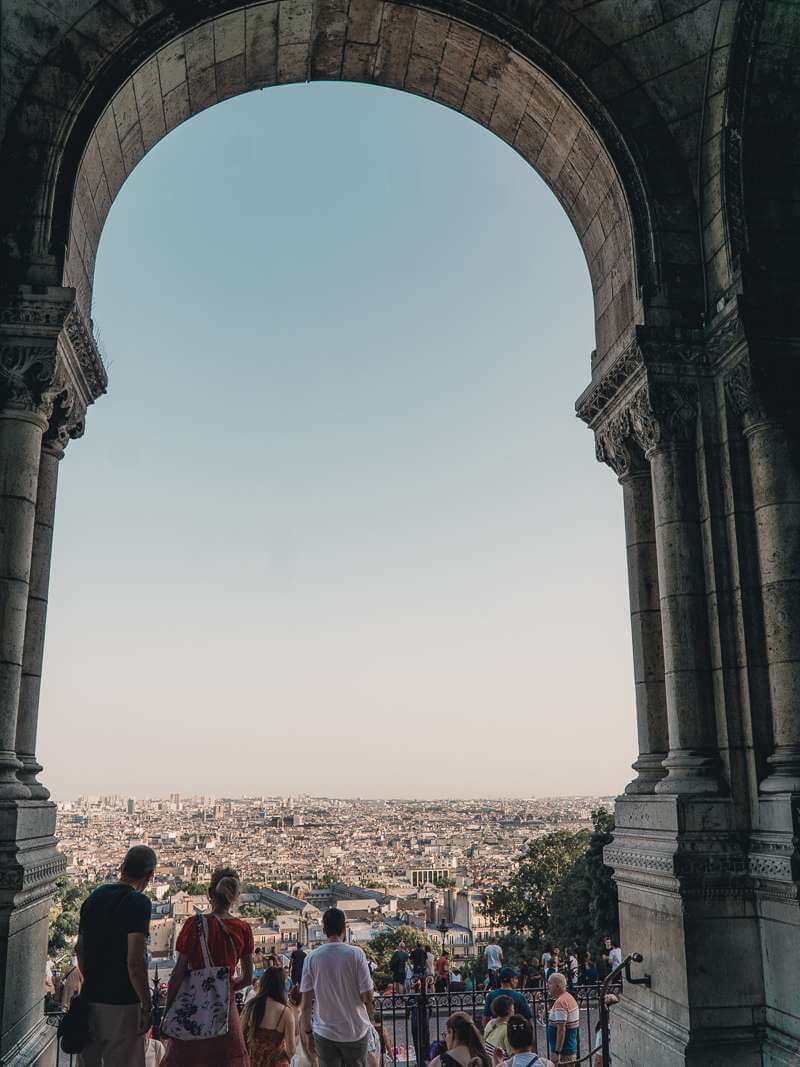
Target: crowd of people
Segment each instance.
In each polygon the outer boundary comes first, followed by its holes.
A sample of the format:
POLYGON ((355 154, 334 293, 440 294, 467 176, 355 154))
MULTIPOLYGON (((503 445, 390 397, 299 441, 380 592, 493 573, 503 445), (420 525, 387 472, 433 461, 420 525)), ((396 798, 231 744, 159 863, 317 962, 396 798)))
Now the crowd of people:
MULTIPOLYGON (((382 1067, 393 1042, 384 1029, 374 1026, 374 969, 362 949, 346 942, 346 915, 333 907, 322 916, 326 940, 309 955, 298 945, 290 958, 274 949, 258 981, 254 980, 254 943, 251 925, 232 914, 240 892, 239 876, 228 867, 215 871, 209 884, 209 910, 186 920, 176 941, 177 961, 166 988, 161 1041, 152 1036, 152 1000, 147 978, 146 947, 151 907, 145 892, 158 862, 152 849, 137 845, 125 855, 118 882, 96 888, 82 906, 77 946, 77 966, 84 982, 75 1002, 88 1017, 87 1040, 78 1057, 78 1067, 382 1067)), ((540 1067, 577 1062, 579 1009, 569 987, 590 972, 591 958, 548 948, 541 958, 524 961, 518 972, 504 964, 502 948, 492 940, 484 952, 487 969, 482 1018, 457 1011, 446 1020, 443 1042, 430 1042, 431 1003, 423 995, 404 998, 418 1067, 540 1067), (526 991, 545 985, 551 1002, 547 1018, 548 1061, 534 1053, 536 1023, 526 991)), ((401 942, 389 963, 393 981, 383 994, 435 992, 467 987, 443 950, 437 959, 425 945, 415 945, 409 953, 401 942)), ((620 963, 621 953, 609 940, 603 962, 610 968, 620 963)))

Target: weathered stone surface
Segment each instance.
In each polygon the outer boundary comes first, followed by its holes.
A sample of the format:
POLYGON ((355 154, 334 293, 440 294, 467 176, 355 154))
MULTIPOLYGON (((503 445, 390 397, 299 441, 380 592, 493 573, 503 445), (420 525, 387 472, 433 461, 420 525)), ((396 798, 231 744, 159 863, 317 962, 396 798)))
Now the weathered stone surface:
MULTIPOLYGON (((389 0, 264 0, 238 8, 224 0, 195 5, 154 0, 38 0, 0 6, 0 253, 9 282, 72 287, 79 308, 90 313, 96 251, 108 212, 127 175, 160 138, 202 108, 252 88, 309 79, 350 79, 406 89, 460 111, 512 145, 550 184, 581 240, 592 284, 596 322, 591 385, 580 401, 581 414, 597 434, 598 455, 623 479, 639 743, 636 778, 617 808, 617 837, 608 854, 619 884, 624 947, 644 952, 654 985, 632 989, 616 1014, 615 1061, 626 1065, 791 1063, 800 1057, 796 971, 783 961, 800 958, 799 890, 800 665, 800 481, 796 432, 800 322, 800 126, 800 20, 792 0, 596 0, 394 3, 389 0)), ((61 416, 73 414, 67 394, 34 397, 30 336, 54 338, 53 323, 31 322, 9 348, 7 396, 41 408, 40 426, 16 417, 0 438, 0 482, 28 478, 19 495, 8 492, 0 559, 0 790, 35 781, 36 692, 46 601, 46 569, 28 534, 33 506, 45 513, 47 478, 39 495, 34 436, 63 447, 61 416), (20 658, 30 685, 21 698, 20 658)), ((51 864, 44 863, 32 898, 9 897, 0 930, 0 979, 23 958, 41 958, 51 864), (13 927, 28 906, 39 908, 28 938, 13 927)), ((55 351, 75 372, 80 414, 106 386, 87 326, 73 310, 55 351)), ((41 1040, 34 1002, 38 980, 27 975, 3 1001, 0 1055, 28 1032, 30 1050, 41 1040)), ((0 838, 12 880, 29 878, 14 850, 35 837, 14 800, 0 838)))

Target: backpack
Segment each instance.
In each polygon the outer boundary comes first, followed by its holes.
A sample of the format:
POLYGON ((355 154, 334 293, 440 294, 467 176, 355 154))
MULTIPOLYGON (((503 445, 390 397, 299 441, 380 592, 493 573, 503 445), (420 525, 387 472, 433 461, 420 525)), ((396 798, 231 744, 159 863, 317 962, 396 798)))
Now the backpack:
POLYGON ((89 1024, 88 1004, 78 993, 72 996, 68 1010, 58 1023, 57 1035, 63 1052, 70 1055, 83 1052, 90 1041, 92 1036, 89 1024))

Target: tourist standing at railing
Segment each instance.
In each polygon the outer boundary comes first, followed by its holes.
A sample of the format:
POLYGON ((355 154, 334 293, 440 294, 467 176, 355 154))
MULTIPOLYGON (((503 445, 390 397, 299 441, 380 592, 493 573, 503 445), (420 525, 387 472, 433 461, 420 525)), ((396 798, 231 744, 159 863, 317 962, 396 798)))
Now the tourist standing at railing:
MULTIPOLYGON (((254 943, 251 925, 231 915, 231 909, 239 897, 240 885, 238 874, 230 868, 221 868, 213 873, 208 892, 211 910, 205 923, 208 951, 213 966, 228 968, 231 976, 231 993, 229 1002, 228 1031, 224 1035, 196 1040, 169 1039, 163 1067, 250 1067, 234 993, 252 984, 254 943), (235 977, 239 964, 241 973, 235 977)), ((189 971, 202 969, 206 966, 197 917, 193 916, 186 920, 176 941, 177 963, 168 983, 166 1006, 167 1012, 189 971)))
POLYGON ((446 992, 449 986, 450 966, 449 959, 449 955, 446 949, 443 949, 441 954, 436 962, 436 975, 435 986, 436 992, 446 992))
POLYGON ((346 917, 340 909, 330 908, 323 914, 323 928, 329 940, 313 951, 306 961, 301 982, 302 1001, 301 1016, 301 1039, 309 1057, 317 1056, 322 1067, 367 1067, 369 1021, 373 1010, 373 984, 366 957, 361 948, 344 943, 346 934, 346 917))
POLYGON ((491 937, 484 951, 484 957, 486 964, 490 987, 495 990, 499 984, 499 977, 503 962, 503 952, 501 948, 497 943, 495 938, 491 937))
POLYGON ((405 942, 401 941, 390 959, 390 969, 394 983, 398 990, 398 992, 402 992, 405 987, 406 977, 406 967, 408 959, 405 942))
POLYGON ((515 1012, 528 1019, 532 1017, 531 1009, 527 999, 522 992, 513 988, 513 982, 515 975, 513 968, 503 967, 499 974, 500 988, 491 991, 487 994, 484 1004, 484 1025, 491 1021, 493 1001, 500 996, 507 996, 511 998, 514 1005, 515 1012))
POLYGON ((604 938, 605 952, 602 958, 607 965, 609 972, 621 965, 622 961, 622 953, 621 948, 616 945, 616 939, 609 935, 604 938))
POLYGON ((78 1067, 145 1067, 144 1036, 151 1024, 151 1003, 147 972, 146 945, 151 914, 151 902, 144 892, 152 877, 157 864, 156 852, 145 846, 135 846, 128 851, 122 863, 119 882, 98 887, 86 900, 81 909, 77 947, 78 966, 84 979, 82 995, 88 1005, 91 1042, 78 1057, 78 1067))
POLYGON ((579 1011, 577 1002, 567 990, 566 977, 560 973, 553 973, 548 981, 548 992, 553 1001, 548 1016, 548 1049, 555 1064, 572 1064, 576 1062, 578 1049, 579 1011))
POLYGON ((430 977, 432 980, 435 976, 435 957, 429 946, 426 952, 426 961, 425 972, 426 978, 430 977))
POLYGON ((482 1036, 471 1018, 465 1012, 456 1012, 448 1018, 445 1028, 445 1041, 447 1050, 441 1053, 431 1061, 430 1067, 493 1067, 485 1051, 482 1036))
POLYGON ((597 967, 591 953, 587 952, 584 969, 583 982, 588 985, 596 984, 599 979, 597 967))
POLYGON ((499 1050, 503 1057, 507 1058, 513 1054, 507 1040, 507 1028, 509 1020, 515 1013, 515 1004, 510 996, 502 995, 495 998, 491 1003, 492 1018, 486 1025, 484 1029, 484 1045, 487 1053, 490 1057, 494 1057, 495 1051, 499 1050))
MULTIPOLYGON (((502 1067, 553 1067, 552 1061, 541 1058, 534 1050, 534 1034, 532 1022, 518 1015, 514 1015, 509 1019, 507 1029, 507 1042, 511 1049, 511 1058, 505 1062, 502 1067)), ((496 1055, 494 1063, 499 1065, 500 1059, 496 1055)))
POLYGON ((413 977, 414 983, 424 981, 426 971, 427 955, 427 950, 425 946, 421 944, 417 944, 412 950, 410 954, 410 959, 412 967, 413 977))

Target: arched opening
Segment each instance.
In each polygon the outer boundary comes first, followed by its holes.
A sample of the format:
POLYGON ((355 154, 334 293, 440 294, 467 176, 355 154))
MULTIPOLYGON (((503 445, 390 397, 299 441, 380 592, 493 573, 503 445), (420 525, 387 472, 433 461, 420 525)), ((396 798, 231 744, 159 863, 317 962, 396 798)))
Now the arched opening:
MULTIPOLYGON (((782 239, 773 258, 768 239, 788 221, 785 176, 756 204, 752 147, 742 168, 742 142, 753 135, 747 104, 773 113, 775 41, 785 31, 785 4, 561 4, 431 0, 430 9, 375 0, 277 0, 234 9, 234 0, 204 0, 202 7, 151 0, 75 0, 56 27, 14 25, 15 37, 50 28, 15 59, 2 151, 5 187, 0 203, 1 258, 11 283, 0 299, 2 395, 0 426, 0 502, 8 534, 0 581, 6 611, 0 633, 0 791, 6 816, 0 875, 0 972, 5 983, 0 1053, 43 1043, 35 967, 16 980, 14 960, 42 960, 49 893, 61 863, 53 839, 54 814, 37 776, 36 725, 57 463, 68 439, 82 434, 85 409, 107 386, 90 323, 95 255, 109 204, 146 150, 193 112, 254 87, 318 79, 375 82, 437 100, 472 117, 518 150, 554 189, 579 235, 589 268, 596 311, 592 383, 577 401, 579 414, 595 433, 598 457, 613 468, 623 487, 639 746, 635 777, 618 800, 614 844, 604 852, 620 889, 623 939, 647 956, 653 987, 631 987, 615 1014, 614 1057, 621 1064, 792 1063, 800 1040, 791 964, 774 962, 797 932, 796 796, 800 791, 796 570, 797 467, 783 387, 792 346, 765 314, 765 289, 748 281, 746 213, 763 217, 750 236, 757 256, 777 261, 780 294, 791 289, 791 258, 782 239)), ((795 112, 784 101, 778 119, 782 131, 795 112)))
MULTIPOLYGON (((581 252, 561 209, 523 160, 477 126, 402 93, 338 84, 253 93, 196 118, 158 146, 122 190, 101 244, 94 312, 114 363, 112 395, 92 411, 94 449, 73 450, 62 471, 58 556, 43 704, 42 758, 57 796, 104 792, 130 774, 126 745, 109 752, 92 789, 48 758, 70 740, 46 708, 80 686, 86 710, 82 730, 113 716, 159 740, 128 790, 138 794, 178 773, 180 793, 206 793, 216 747, 198 736, 194 766, 174 763, 186 729, 182 708, 199 724, 228 704, 249 750, 237 761, 250 793, 280 784, 301 786, 285 761, 304 722, 300 768, 330 749, 330 780, 304 782, 303 791, 343 789, 339 767, 360 737, 376 755, 397 736, 412 749, 393 790, 415 796, 495 792, 613 794, 628 780, 634 732, 621 523, 615 486, 585 467, 591 444, 569 408, 582 383, 592 334, 591 293, 581 252), (565 759, 555 721, 593 707, 584 740, 565 759), (490 707, 502 714, 497 769, 482 768, 490 707), (91 656, 98 662, 90 688, 78 680, 73 663, 91 656), (118 689, 133 647, 138 651, 130 685, 118 689)), ((392 763, 368 756, 348 773, 347 792, 385 793, 392 763)))

